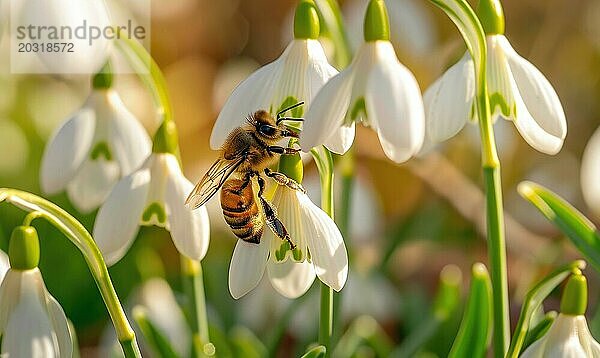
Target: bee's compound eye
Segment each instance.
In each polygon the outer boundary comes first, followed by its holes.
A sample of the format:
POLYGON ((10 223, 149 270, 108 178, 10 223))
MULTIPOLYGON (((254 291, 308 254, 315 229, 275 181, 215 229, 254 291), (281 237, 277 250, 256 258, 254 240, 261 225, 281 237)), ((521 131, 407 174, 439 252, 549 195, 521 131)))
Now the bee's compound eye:
POLYGON ((270 125, 261 125, 259 128, 259 132, 264 135, 268 136, 272 136, 276 134, 277 128, 274 127, 270 125))

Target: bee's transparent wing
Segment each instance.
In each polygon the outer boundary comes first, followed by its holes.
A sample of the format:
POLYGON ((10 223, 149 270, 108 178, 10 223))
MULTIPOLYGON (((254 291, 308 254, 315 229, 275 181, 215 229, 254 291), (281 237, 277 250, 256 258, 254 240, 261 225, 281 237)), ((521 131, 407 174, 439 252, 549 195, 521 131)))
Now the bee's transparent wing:
POLYGON ((220 159, 215 162, 204 176, 200 182, 198 182, 186 200, 185 204, 195 209, 203 205, 213 196, 217 193, 219 189, 227 179, 242 163, 246 159, 243 157, 232 160, 220 159))

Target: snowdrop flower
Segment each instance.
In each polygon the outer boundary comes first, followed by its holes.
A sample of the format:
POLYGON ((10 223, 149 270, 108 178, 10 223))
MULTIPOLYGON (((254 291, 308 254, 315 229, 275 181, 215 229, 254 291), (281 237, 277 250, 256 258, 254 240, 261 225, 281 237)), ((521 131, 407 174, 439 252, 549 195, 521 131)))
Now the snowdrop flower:
POLYGON ((600 176, 600 161, 598 160, 600 153, 600 129, 597 129, 586 145, 582 159, 581 168, 581 186, 584 199, 589 207, 593 210, 596 215, 600 216, 600 186, 598 183, 598 179, 600 176))
MULTIPOLYGON (((286 228, 295 247, 292 251, 288 242, 275 237, 267 227, 259 244, 249 243, 239 239, 234 250, 229 271, 229 289, 234 298, 240 298, 257 286, 261 279, 266 268, 270 282, 279 293, 288 298, 296 298, 305 293, 311 286, 316 276, 325 284, 337 291, 342 289, 346 281, 348 273, 348 260, 346 248, 341 234, 334 221, 321 209, 313 203, 305 193, 281 185, 276 188, 272 203, 277 208, 277 215, 286 228)), ((281 162, 301 162, 300 155, 282 157, 281 162)), ((301 175, 291 175, 287 173, 291 178, 301 181, 301 175)), ((299 168, 294 165, 287 165, 288 168, 299 168)), ((286 164, 280 163, 280 169, 286 164)))
POLYGON ((134 241, 140 225, 157 225, 170 231, 175 246, 180 253, 194 260, 201 260, 207 252, 209 239, 209 221, 207 211, 204 206, 192 211, 185 207, 185 199, 194 186, 183 174, 176 155, 177 145, 175 124, 171 121, 165 121, 155 135, 153 152, 139 169, 121 179, 114 187, 105 202, 100 208, 94 226, 94 238, 107 262, 110 266, 122 258, 134 241))
POLYGON ((600 357, 600 345, 591 334, 586 319, 584 315, 587 303, 587 283, 585 277, 580 274, 574 274, 568 281, 562 298, 560 310, 561 311, 544 336, 535 342, 525 350, 521 356, 523 358, 562 357, 583 357, 596 358, 600 357))
POLYGON ((368 6, 365 18, 363 43, 350 66, 330 80, 320 91, 306 115, 303 130, 300 137, 300 143, 304 152, 323 144, 332 151, 342 155, 351 147, 354 138, 356 120, 371 127, 377 132, 384 151, 389 158, 398 163, 404 162, 420 150, 424 135, 424 111, 419 86, 413 74, 398 61, 393 47, 389 40, 389 27, 386 7, 382 0, 371 0, 368 6))
MULTIPOLYGON (((223 107, 215 123, 210 140, 211 149, 220 149, 230 132, 244 123, 246 114, 254 113, 257 109, 265 109, 273 113, 303 100, 307 109, 318 90, 338 71, 328 63, 323 48, 317 39, 319 34, 319 22, 316 10, 311 2, 304 0, 299 3, 296 10, 294 22, 294 38, 280 57, 274 61, 262 67, 237 86, 223 107)), ((292 111, 292 116, 299 117, 303 116, 303 106, 292 111)))
MULTIPOLYGON (((25 40, 34 43, 45 44, 49 41, 55 41, 56 32, 50 32, 44 29, 68 27, 76 33, 83 23, 87 31, 106 29, 111 27, 111 20, 105 1, 101 0, 74 1, 69 0, 28 0, 11 2, 17 9, 11 9, 11 32, 16 36, 19 26, 38 28, 38 35, 34 31, 31 37, 26 37, 25 40)), ((67 73, 92 74, 98 72, 109 57, 112 49, 112 42, 104 32, 104 36, 89 33, 85 36, 77 35, 68 38, 68 42, 73 44, 74 51, 69 52, 53 51, 40 51, 35 53, 42 62, 34 64, 27 60, 27 56, 17 54, 11 65, 16 72, 25 73, 67 73)))
POLYGON ((40 272, 37 266, 39 262, 39 245, 37 233, 33 227, 21 226, 14 229, 9 244, 10 267, 0 287, 0 335, 2 336, 1 349, 2 356, 43 358, 60 357, 71 357, 73 352, 72 340, 67 319, 63 310, 57 301, 50 295, 45 286, 40 272))
POLYGON ((97 208, 106 198, 112 188, 121 177, 127 175, 140 166, 151 151, 150 140, 144 128, 127 109, 117 93, 111 87, 112 81, 110 73, 100 73, 94 77, 93 84, 94 89, 84 105, 58 128, 47 143, 41 163, 40 180, 42 190, 47 194, 55 194, 66 189, 69 199, 80 212, 87 213, 97 208))
MULTIPOLYGON (((504 18, 499 0, 482 0, 479 4, 478 11, 486 33, 487 49, 487 57, 486 72, 491 111, 493 119, 503 118, 513 121, 517 129, 526 142, 538 151, 548 154, 556 154, 561 148, 567 131, 564 111, 554 88, 539 70, 515 51, 504 34, 504 18)), ((436 143, 450 138, 459 132, 468 120, 476 121, 476 111, 474 107, 475 85, 475 77, 473 61, 468 51, 460 61, 448 69, 444 75, 436 81, 425 91, 424 98, 426 113, 426 132, 427 140, 436 143)))

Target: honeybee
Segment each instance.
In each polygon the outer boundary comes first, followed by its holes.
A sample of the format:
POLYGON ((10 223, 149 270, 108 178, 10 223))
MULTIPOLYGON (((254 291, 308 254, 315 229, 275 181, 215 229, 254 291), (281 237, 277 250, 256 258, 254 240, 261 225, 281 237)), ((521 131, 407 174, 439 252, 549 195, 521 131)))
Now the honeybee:
POLYGON ((260 215, 259 204, 264 215, 266 224, 276 237, 287 241, 293 250, 295 247, 284 225, 277 217, 275 208, 263 196, 266 183, 261 173, 271 178, 280 185, 304 192, 304 188, 298 183, 284 174, 272 171, 268 168, 282 155, 290 155, 298 153, 299 149, 284 147, 277 144, 284 138, 298 138, 298 134, 285 125, 284 121, 302 121, 302 118, 282 117, 286 112, 304 104, 300 102, 278 112, 275 119, 266 110, 259 110, 246 118, 246 124, 236 128, 230 133, 220 151, 220 156, 194 188, 186 200, 186 204, 194 209, 203 205, 221 189, 221 206, 225 220, 237 237, 247 242, 259 244, 262 236, 264 225, 260 215), (256 203, 252 181, 256 176, 259 189, 257 195, 259 203, 256 203))

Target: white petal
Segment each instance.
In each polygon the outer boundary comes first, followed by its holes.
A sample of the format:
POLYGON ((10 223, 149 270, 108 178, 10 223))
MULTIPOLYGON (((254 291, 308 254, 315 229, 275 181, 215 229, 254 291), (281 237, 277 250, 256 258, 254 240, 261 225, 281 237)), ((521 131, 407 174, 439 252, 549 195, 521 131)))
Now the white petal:
POLYGON ((278 60, 282 66, 281 74, 277 80, 273 83, 274 87, 273 96, 269 100, 269 107, 264 109, 271 110, 272 113, 279 109, 286 99, 292 97, 299 101, 305 101, 305 106, 299 108, 300 113, 305 114, 304 109, 309 108, 312 100, 322 86, 333 76, 337 74, 337 70, 328 64, 323 48, 318 40, 306 39, 293 39, 278 60))
POLYGON ((112 116, 110 124, 108 140, 121 169, 120 175, 124 176, 129 174, 140 167, 144 161, 151 153, 151 141, 145 129, 137 119, 125 106, 116 92, 110 91, 108 95, 112 111, 112 116))
POLYGON ((315 278, 315 272, 312 264, 308 261, 300 262, 295 262, 289 259, 280 263, 270 260, 267 266, 268 275, 272 285, 280 294, 288 298, 293 299, 303 295, 311 286, 315 278))
POLYGON ((312 261, 315 267, 315 271, 320 280, 335 290, 340 291, 343 287, 346 281, 348 272, 348 259, 346 250, 341 233, 333 220, 322 210, 310 201, 307 195, 302 193, 297 193, 301 209, 301 221, 303 224, 303 232, 305 233, 312 261))
MULTIPOLYGON (((352 72, 347 71, 343 71, 326 83, 316 96, 307 113, 303 125, 303 129, 300 135, 300 143, 302 150, 306 152, 315 147, 323 144, 334 135, 334 134, 343 123, 349 105, 353 82, 353 77, 352 72)), ((343 154, 349 148, 328 148, 339 154, 343 154)), ((348 136, 352 133, 350 132, 345 132, 344 141, 341 143, 353 143, 348 136)))
POLYGON ((563 138, 558 137, 551 134, 546 131, 539 124, 530 114, 527 109, 520 96, 516 97, 517 118, 514 123, 518 131, 526 142, 535 149, 543 153, 550 154, 555 154, 561 149, 563 142, 563 138))
POLYGON ((514 85, 513 77, 511 73, 511 69, 508 64, 507 57, 503 49, 500 45, 500 40, 505 37, 501 35, 492 35, 486 37, 488 51, 487 72, 488 92, 490 99, 490 109, 494 120, 500 117, 507 119, 514 119, 516 114, 516 97, 519 97, 518 91, 514 85))
POLYGON ((327 148, 333 152, 338 153, 344 153, 349 150, 353 143, 355 136, 355 122, 353 121, 348 125, 342 125, 323 143, 327 148))
POLYGON ((144 209, 148 192, 150 180, 150 172, 146 169, 142 169, 125 177, 118 182, 113 189, 107 199, 98 212, 94 226, 94 238, 108 265, 112 265, 121 259, 125 254, 133 242, 138 230, 142 212, 144 209))
POLYGON ((5 252, 0 250, 0 283, 2 282, 6 274, 10 267, 9 258, 7 254, 5 252))
POLYGON ((593 210, 596 215, 600 215, 600 160, 597 159, 600 158, 600 129, 596 129, 593 135, 588 142, 583 154, 581 168, 581 184, 583 196, 588 206, 593 210))
POLYGON ((2 335, 2 353, 12 357, 68 357, 68 354, 61 354, 55 331, 48 311, 46 297, 49 296, 44 285, 42 277, 37 268, 32 270, 20 271, 10 271, 6 278, 13 282, 15 291, 11 300, 13 302, 3 303, 12 306, 8 312, 6 326, 2 335))
POLYGON ((165 202, 167 207, 169 227, 174 244, 180 253, 194 260, 201 260, 206 254, 209 245, 210 229, 207 208, 203 206, 195 210, 191 210, 184 205, 188 194, 193 190, 194 185, 183 176, 177 160, 174 156, 170 155, 167 158, 167 165, 169 169, 169 174, 167 178, 165 196, 165 202))
POLYGON ((379 66, 374 67, 369 76, 365 97, 366 108, 370 122, 377 131, 381 144, 387 156, 398 164, 407 160, 417 153, 421 147, 424 139, 424 130, 425 124, 423 104, 418 84, 411 72, 397 61, 382 61, 379 66))
POLYGON ((71 357, 73 354, 73 346, 72 333, 69 326, 67 318, 62 308, 56 299, 46 292, 48 312, 53 330, 55 334, 61 357, 71 357))
MULTIPOLYGON (((504 50, 517 87, 528 111, 534 119, 545 132, 561 140, 561 144, 566 136, 567 128, 564 111, 557 94, 552 86, 540 71, 532 64, 523 58, 519 56, 511 46, 506 38, 502 37, 499 41, 504 50)), ((521 113, 517 112, 517 119, 521 113)))
POLYGON ((59 129, 54 132, 47 144, 42 159, 40 173, 40 183, 43 191, 48 194, 54 194, 64 189, 69 181, 71 180, 87 155, 91 145, 95 128, 95 115, 89 107, 85 107, 80 110, 71 118, 61 125, 59 129))
POLYGON ((18 303, 9 318, 7 326, 2 338, 2 354, 12 357, 21 357, 44 358, 60 357, 57 344, 54 340, 51 323, 47 313, 37 297, 22 297, 21 301, 18 303))
POLYGON ((113 161, 107 161, 102 157, 95 160, 89 158, 85 160, 74 177, 67 186, 67 193, 70 200, 80 213, 88 213, 95 209, 102 204, 119 178, 119 171, 118 164, 113 161))
POLYGON ((0 335, 2 335, 8 322, 9 316, 13 310, 16 303, 17 303, 20 296, 20 291, 22 275, 20 271, 12 270, 9 269, 4 278, 0 287, 0 335))
POLYGON ((232 257, 229 270, 229 289, 231 294, 234 299, 239 299, 257 286, 264 273, 265 268, 269 254, 269 249, 270 241, 265 239, 265 234, 259 244, 249 243, 242 240, 237 241, 232 257))
POLYGON ((475 90, 474 67, 472 59, 467 52, 461 60, 452 66, 437 80, 426 90, 423 98, 426 117, 426 130, 427 136, 434 143, 442 142, 456 135, 464 126, 467 121, 471 116, 475 90))
POLYGON ((215 150, 222 146, 230 132, 235 128, 242 125, 245 121, 245 117, 253 113, 259 109, 267 109, 276 81, 280 76, 283 69, 282 62, 277 60, 266 65, 259 69, 237 86, 227 100, 218 117, 213 128, 210 139, 210 147, 215 150))

